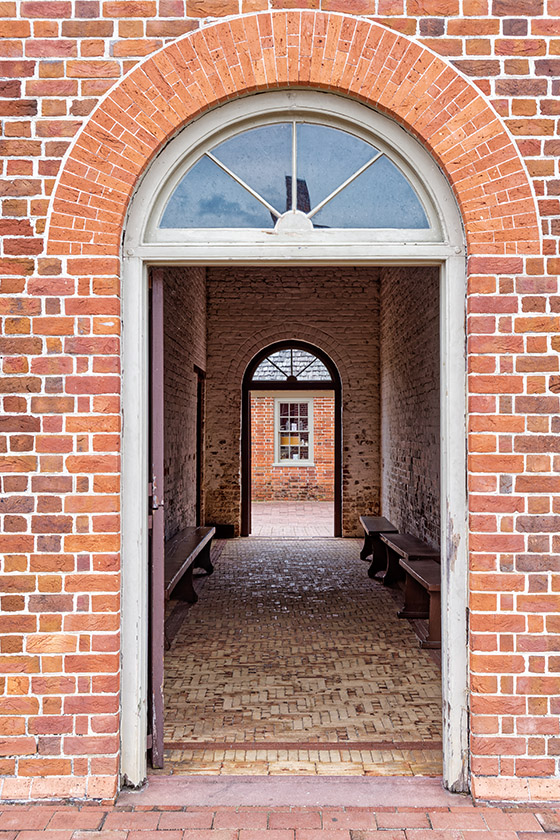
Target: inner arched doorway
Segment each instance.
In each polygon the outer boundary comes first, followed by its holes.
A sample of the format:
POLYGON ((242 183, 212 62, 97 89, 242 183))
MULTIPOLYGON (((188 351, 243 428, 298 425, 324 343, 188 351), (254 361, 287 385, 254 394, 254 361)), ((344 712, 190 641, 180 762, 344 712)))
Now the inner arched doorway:
MULTIPOLYGON (((306 342, 295 340, 277 342, 264 348, 253 358, 244 374, 242 386, 241 455, 241 536, 249 536, 251 528, 251 391, 270 390, 287 393, 303 393, 311 389, 315 392, 334 392, 334 497, 333 524, 334 536, 341 536, 342 528, 342 386, 339 372, 331 358, 319 348, 306 342), (286 365, 274 356, 287 354, 286 365), (298 360, 294 365, 294 351, 298 352, 298 360)), ((275 448, 287 450, 276 454, 278 458, 295 459, 295 463, 308 460, 310 439, 310 423, 306 417, 294 417, 294 430, 298 432, 297 443, 291 446, 291 439, 286 441, 286 446, 274 444, 275 448)), ((280 433, 290 425, 280 417, 278 425, 280 433)))

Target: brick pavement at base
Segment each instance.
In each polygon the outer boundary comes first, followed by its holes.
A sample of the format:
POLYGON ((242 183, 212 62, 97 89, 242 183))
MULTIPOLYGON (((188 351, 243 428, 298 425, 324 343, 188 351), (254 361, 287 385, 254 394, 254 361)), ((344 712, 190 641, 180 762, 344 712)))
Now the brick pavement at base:
POLYGON ((410 623, 398 619, 395 594, 367 577, 367 565, 359 560, 361 541, 354 539, 248 539, 226 540, 214 574, 203 581, 198 603, 183 612, 183 622, 165 658, 165 773, 357 775, 362 776, 442 775, 440 668, 428 652, 421 650, 410 623))
POLYGON ((463 804, 456 807, 422 808, 399 808, 265 807, 234 808, 230 807, 158 807, 148 808, 84 806, 0 806, 0 840, 159 840, 298 840, 439 840, 560 840, 560 808, 548 808, 542 805, 530 808, 475 806, 461 797, 463 804))
POLYGON ((256 537, 332 537, 334 533, 334 502, 277 502, 257 502, 253 501, 251 506, 252 518, 251 536, 256 537))

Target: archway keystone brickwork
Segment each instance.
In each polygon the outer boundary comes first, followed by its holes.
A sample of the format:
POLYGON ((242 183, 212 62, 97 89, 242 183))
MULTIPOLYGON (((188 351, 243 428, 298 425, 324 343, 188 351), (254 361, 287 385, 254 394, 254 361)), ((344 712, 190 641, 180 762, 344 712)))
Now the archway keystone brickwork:
POLYGON ((13 553, 4 569, 26 595, 26 615, 8 616, 2 628, 10 633, 30 627, 25 646, 6 657, 5 669, 16 675, 9 684, 11 716, 1 745, 10 752, 0 793, 6 800, 54 796, 108 798, 115 794, 119 770, 118 716, 119 704, 119 414, 120 244, 127 207, 139 179, 160 148, 194 117, 231 98, 290 85, 316 88, 353 97, 391 116, 428 148, 452 184, 464 221, 469 252, 469 459, 471 579, 471 764, 476 795, 498 799, 559 799, 560 781, 556 774, 560 677, 544 673, 548 665, 543 633, 557 633, 560 598, 553 574, 558 568, 551 531, 558 531, 558 482, 552 473, 550 414, 559 412, 560 397, 547 391, 558 329, 556 260, 540 251, 538 219, 524 166, 500 119, 474 86, 428 49, 378 24, 346 15, 280 10, 223 20, 174 42, 136 66, 100 103, 74 142, 55 187, 51 205, 44 270, 54 274, 61 258, 61 275, 29 279, 24 311, 31 317, 34 336, 28 343, 32 377, 25 372, 13 386, 14 394, 24 393, 29 417, 12 396, 13 416, 3 419, 3 430, 34 437, 33 454, 9 454, 6 471, 31 474, 31 494, 50 494, 51 506, 30 518, 32 532, 2 535, 2 549, 13 553), (31 592, 37 573, 56 576, 57 591, 31 592), (40 738, 55 732, 61 754, 42 756, 40 738), (36 633, 35 617, 42 612, 49 616, 36 633))
POLYGON ((139 65, 110 93, 91 116, 76 141, 62 173, 53 202, 47 252, 59 255, 118 256, 124 216, 134 188, 153 155, 183 126, 204 111, 234 96, 289 86, 308 86, 350 95, 391 116, 422 141, 442 167, 452 185, 463 216, 470 254, 500 254, 539 253, 539 232, 531 189, 518 153, 498 117, 475 88, 435 54, 380 25, 344 15, 298 11, 283 11, 236 18, 205 28, 174 42, 139 65))

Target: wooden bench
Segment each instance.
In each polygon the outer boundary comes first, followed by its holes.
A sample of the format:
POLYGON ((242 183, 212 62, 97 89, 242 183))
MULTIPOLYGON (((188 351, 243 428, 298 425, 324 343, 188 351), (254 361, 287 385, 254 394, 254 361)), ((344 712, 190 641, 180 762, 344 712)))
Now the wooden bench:
POLYGON ((169 599, 172 593, 180 599, 192 604, 196 603, 198 598, 192 582, 194 568, 202 568, 209 576, 214 570, 210 558, 211 541, 215 534, 215 527, 186 527, 165 542, 164 566, 165 572, 165 599, 169 599))
POLYGON ((439 551, 432 548, 422 540, 410 534, 390 534, 384 533, 379 536, 385 544, 387 549, 387 569, 383 581, 385 585, 394 586, 404 575, 399 563, 400 558, 409 561, 424 559, 439 560, 439 551))
POLYGON ((387 561, 387 553, 383 544, 380 538, 381 533, 396 533, 398 530, 389 520, 384 517, 367 516, 365 515, 359 518, 365 535, 363 548, 360 553, 360 559, 366 562, 371 555, 371 562, 368 571, 368 576, 373 579, 379 572, 386 573, 387 561))
POLYGON ((420 638, 420 646, 424 648, 439 649, 441 645, 441 600, 440 591, 441 567, 439 563, 431 559, 410 561, 401 559, 399 563, 406 573, 404 608, 398 613, 398 618, 417 619, 428 619, 428 628, 426 634, 422 625, 416 625, 416 631, 420 638))

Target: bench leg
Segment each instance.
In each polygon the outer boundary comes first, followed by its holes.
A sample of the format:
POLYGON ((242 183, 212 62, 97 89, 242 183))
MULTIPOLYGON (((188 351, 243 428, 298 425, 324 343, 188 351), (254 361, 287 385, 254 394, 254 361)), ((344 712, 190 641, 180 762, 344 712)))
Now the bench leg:
POLYGON ((425 640, 421 643, 421 647, 431 649, 439 649, 441 646, 441 596, 440 592, 432 592, 430 598, 428 628, 428 635, 425 640))
POLYGON ((377 535, 371 539, 372 547, 372 557, 370 566, 368 570, 368 575, 370 578, 374 578, 378 572, 386 573, 387 565, 387 556, 386 547, 378 535, 377 535))
POLYGON ((368 558, 372 553, 373 549, 372 540, 369 534, 365 534, 364 543, 362 548, 360 552, 360 559, 366 562, 368 558))
POLYGON ((191 565, 182 577, 175 588, 173 594, 180 600, 193 604, 198 601, 198 596, 193 585, 192 576, 193 566, 191 565))
POLYGON ((213 573, 214 569, 213 565, 210 559, 211 539, 207 544, 201 551, 196 558, 193 565, 197 568, 201 568, 209 575, 213 573))
POLYGON ((428 592, 413 578, 407 574, 406 576, 404 596, 405 600, 403 609, 398 612, 398 618, 415 619, 424 619, 429 617, 430 611, 430 600, 428 592))
POLYGON ((399 563, 399 555, 387 546, 385 546, 387 559, 386 564, 386 570, 382 580, 384 585, 392 587, 395 586, 398 581, 402 579, 403 573, 399 563))

